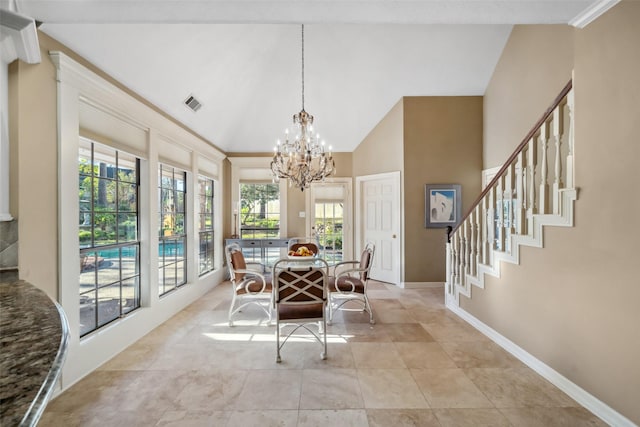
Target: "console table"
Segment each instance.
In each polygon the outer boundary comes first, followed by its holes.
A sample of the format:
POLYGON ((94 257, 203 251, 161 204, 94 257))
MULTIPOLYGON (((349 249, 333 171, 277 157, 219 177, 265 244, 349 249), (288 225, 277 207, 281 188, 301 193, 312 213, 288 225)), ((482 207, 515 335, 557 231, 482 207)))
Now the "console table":
POLYGON ((259 262, 263 264, 265 268, 270 267, 279 259, 286 254, 286 250, 288 247, 288 238, 278 238, 276 239, 225 239, 225 245, 236 243, 241 247, 246 260, 249 261, 259 262))

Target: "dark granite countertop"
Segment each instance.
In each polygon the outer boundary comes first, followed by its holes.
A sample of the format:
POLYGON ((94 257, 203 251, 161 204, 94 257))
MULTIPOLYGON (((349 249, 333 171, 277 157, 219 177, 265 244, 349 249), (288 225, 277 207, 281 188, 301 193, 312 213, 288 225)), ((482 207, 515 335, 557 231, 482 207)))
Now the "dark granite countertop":
POLYGON ((59 305, 50 299, 46 293, 23 280, 11 283, 0 283, 0 426, 35 425, 45 407, 56 380, 60 372, 66 351, 66 346, 68 339, 68 329, 66 319, 59 305))

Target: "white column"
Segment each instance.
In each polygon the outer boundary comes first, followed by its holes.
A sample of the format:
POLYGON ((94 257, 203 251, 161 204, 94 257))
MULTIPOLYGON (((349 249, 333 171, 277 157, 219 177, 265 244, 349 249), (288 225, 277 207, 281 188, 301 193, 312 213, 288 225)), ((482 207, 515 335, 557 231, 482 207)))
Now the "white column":
POLYGON ((0 221, 9 221, 13 219, 10 214, 9 197, 9 141, 8 116, 8 63, 3 60, 0 63, 0 221))

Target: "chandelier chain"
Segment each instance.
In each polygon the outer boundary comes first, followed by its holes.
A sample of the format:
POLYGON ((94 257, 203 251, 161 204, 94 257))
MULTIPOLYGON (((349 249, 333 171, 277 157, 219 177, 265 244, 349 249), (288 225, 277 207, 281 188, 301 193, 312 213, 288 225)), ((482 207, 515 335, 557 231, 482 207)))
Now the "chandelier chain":
POLYGON ((302 79, 301 78, 302 86, 302 110, 304 110, 304 95, 305 97, 304 88, 304 24, 302 24, 301 36, 302 44, 302 65, 301 69, 302 79))

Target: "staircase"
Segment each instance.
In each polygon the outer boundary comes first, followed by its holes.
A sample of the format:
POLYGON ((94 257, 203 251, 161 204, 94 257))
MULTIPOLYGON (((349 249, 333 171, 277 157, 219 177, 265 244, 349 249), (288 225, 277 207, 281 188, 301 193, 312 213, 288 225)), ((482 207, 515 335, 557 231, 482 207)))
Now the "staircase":
POLYGON ((519 249, 521 245, 543 248, 543 227, 548 226, 573 226, 573 211, 577 193, 574 178, 573 89, 570 81, 475 201, 472 207, 456 228, 449 230, 446 248, 446 278, 445 291, 447 304, 458 306, 460 293, 470 299, 472 286, 484 288, 485 274, 500 277, 502 262, 519 263, 519 249))

